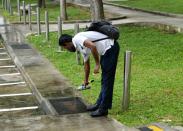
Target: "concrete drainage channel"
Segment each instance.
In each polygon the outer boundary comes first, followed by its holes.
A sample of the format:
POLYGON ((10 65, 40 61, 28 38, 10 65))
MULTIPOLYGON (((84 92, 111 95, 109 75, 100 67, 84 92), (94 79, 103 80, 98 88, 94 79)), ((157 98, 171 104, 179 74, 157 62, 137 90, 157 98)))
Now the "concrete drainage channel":
POLYGON ((22 49, 26 50, 31 48, 29 45, 25 44, 13 44, 9 46, 8 47, 5 43, 1 42, 0 59, 0 94, 1 92, 0 99, 0 109, 1 107, 0 112, 7 112, 2 114, 4 115, 2 116, 27 116, 49 114, 54 115, 58 115, 73 114, 86 112, 86 105, 84 101, 79 97, 72 96, 70 97, 53 98, 47 99, 43 97, 37 89, 37 88, 26 73, 20 62, 18 62, 18 61, 11 50, 12 49, 22 49), (7 53, 11 51, 11 56, 7 53), (14 59, 15 63, 13 61, 14 59))
POLYGON ((8 117, 25 116, 40 115, 45 113, 40 109, 40 107, 36 99, 34 94, 33 94, 25 80, 20 72, 9 55, 7 51, 2 43, 2 41, 1 39, 0 46, 0 117, 8 117))

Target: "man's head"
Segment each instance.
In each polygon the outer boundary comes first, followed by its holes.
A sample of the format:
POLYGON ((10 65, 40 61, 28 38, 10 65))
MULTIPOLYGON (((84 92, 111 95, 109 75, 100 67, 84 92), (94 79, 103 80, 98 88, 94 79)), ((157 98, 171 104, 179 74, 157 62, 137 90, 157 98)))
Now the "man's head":
POLYGON ((59 45, 71 52, 75 52, 76 50, 76 49, 72 42, 72 36, 70 35, 64 34, 60 36, 59 41, 59 45))

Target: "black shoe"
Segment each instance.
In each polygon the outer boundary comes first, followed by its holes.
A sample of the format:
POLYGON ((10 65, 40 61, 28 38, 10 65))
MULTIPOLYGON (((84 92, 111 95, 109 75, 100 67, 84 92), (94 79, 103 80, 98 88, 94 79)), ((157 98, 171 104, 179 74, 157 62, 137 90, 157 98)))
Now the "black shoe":
POLYGON ((97 104, 93 105, 87 106, 87 111, 95 111, 100 107, 98 106, 100 105, 97 104))
POLYGON ((100 109, 98 109, 90 114, 92 117, 96 117, 107 116, 108 114, 108 110, 104 110, 99 108, 100 109))

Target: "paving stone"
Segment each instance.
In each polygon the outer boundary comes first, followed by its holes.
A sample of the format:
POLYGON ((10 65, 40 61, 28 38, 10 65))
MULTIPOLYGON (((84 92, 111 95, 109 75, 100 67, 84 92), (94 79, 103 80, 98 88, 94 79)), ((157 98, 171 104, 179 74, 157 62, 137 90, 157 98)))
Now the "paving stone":
POLYGON ((183 127, 179 126, 173 126, 175 127, 171 127, 177 130, 178 131, 183 131, 183 127))
POLYGON ((37 101, 33 95, 28 95, 30 96, 19 96, 9 97, 5 97, 1 98, 0 96, 0 109, 12 108, 27 107, 32 106, 36 106, 38 105, 37 101))
POLYGON ((9 85, 4 86, 0 86, 0 95, 7 94, 11 94, 22 93, 26 93, 31 92, 30 88, 25 84, 21 84, 17 85, 13 85, 9 86, 9 85))
POLYGON ((24 80, 22 76, 20 75, 1 75, 0 78, 0 87, 2 83, 3 84, 8 83, 20 82, 24 82, 24 80))
POLYGON ((1 66, 14 65, 14 62, 11 60, 8 60, 4 61, 0 61, 0 66, 1 66))
POLYGON ((16 68, 0 68, 0 75, 11 73, 18 73, 18 69, 16 68))

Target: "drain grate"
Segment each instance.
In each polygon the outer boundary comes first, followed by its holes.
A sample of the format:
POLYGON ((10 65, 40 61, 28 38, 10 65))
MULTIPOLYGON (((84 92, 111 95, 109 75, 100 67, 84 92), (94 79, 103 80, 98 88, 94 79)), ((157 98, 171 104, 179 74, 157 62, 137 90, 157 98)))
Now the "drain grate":
POLYGON ((27 44, 15 44, 10 46, 14 49, 31 49, 31 47, 27 44))
POLYGON ((77 97, 69 97, 71 98, 67 98, 51 99, 49 100, 52 105, 55 109, 60 115, 69 114, 73 114, 86 112, 86 105, 82 102, 81 98, 77 97))

